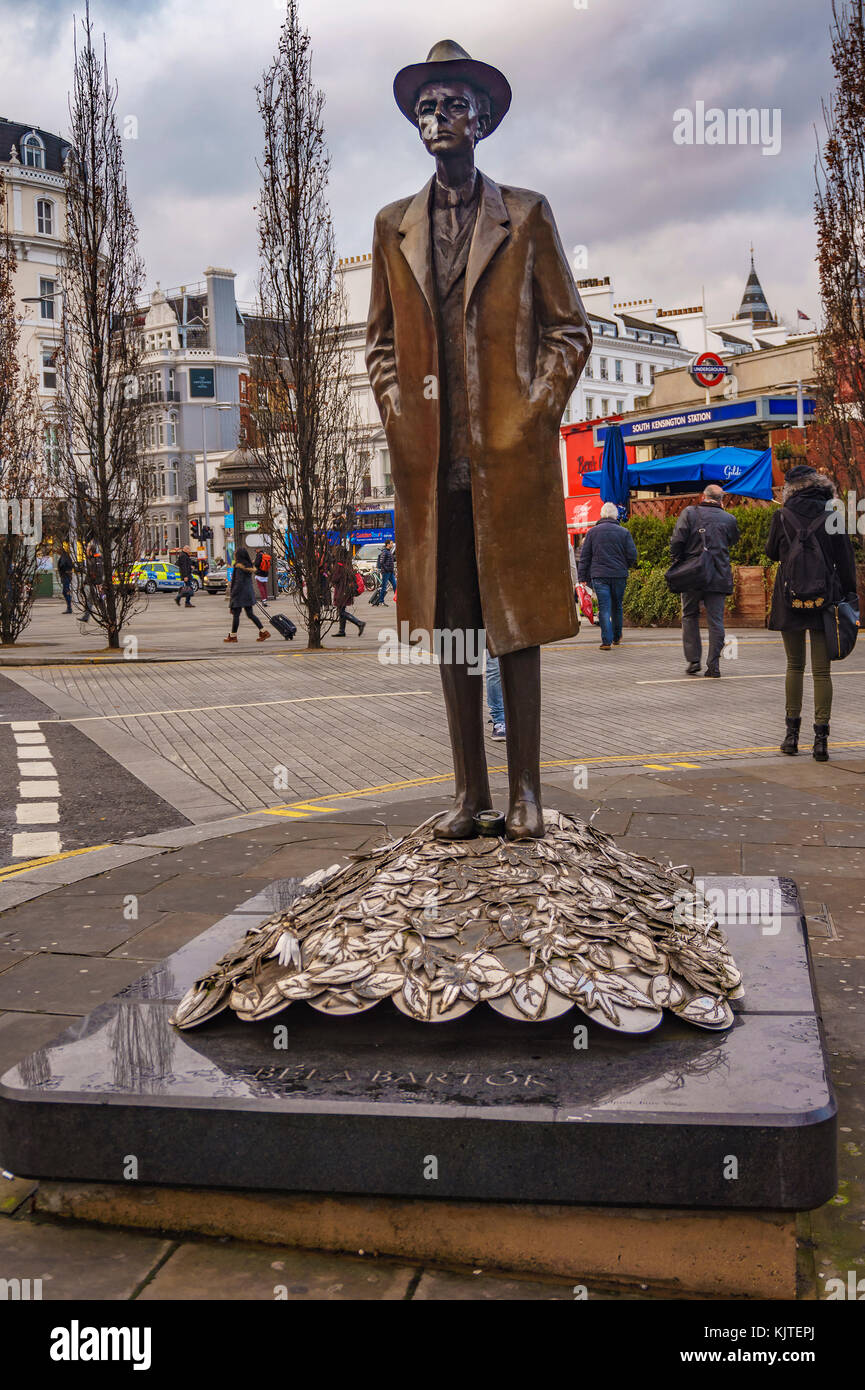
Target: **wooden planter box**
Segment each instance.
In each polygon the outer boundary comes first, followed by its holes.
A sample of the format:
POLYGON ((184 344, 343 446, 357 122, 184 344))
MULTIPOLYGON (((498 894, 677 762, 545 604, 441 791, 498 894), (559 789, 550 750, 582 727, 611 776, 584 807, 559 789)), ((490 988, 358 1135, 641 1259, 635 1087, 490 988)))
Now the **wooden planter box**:
POLYGON ((736 579, 735 602, 733 609, 727 616, 727 621, 730 626, 746 627, 766 627, 766 593, 763 568, 759 566, 738 566, 733 568, 736 579))

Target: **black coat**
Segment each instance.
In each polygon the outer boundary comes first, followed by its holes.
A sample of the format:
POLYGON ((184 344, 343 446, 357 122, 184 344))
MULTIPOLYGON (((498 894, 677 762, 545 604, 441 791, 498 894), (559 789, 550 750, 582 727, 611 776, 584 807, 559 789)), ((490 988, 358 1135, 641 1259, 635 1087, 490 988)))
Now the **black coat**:
MULTIPOLYGON (((783 562, 790 548, 790 541, 782 520, 783 511, 792 510, 801 521, 811 521, 823 512, 830 519, 832 514, 826 511, 826 503, 834 496, 831 482, 821 479, 819 483, 801 487, 789 492, 786 488, 783 508, 773 515, 765 551, 770 560, 783 562)), ((836 577, 835 600, 856 592, 855 556, 850 538, 842 528, 836 532, 827 527, 819 530, 817 535, 825 556, 836 577)), ((784 596, 780 568, 775 579, 768 627, 773 630, 821 630, 823 626, 822 610, 791 609, 784 596)))
POLYGON ((714 558, 717 578, 707 592, 733 593, 732 569, 729 556, 730 547, 739 539, 739 529, 735 517, 725 511, 720 503, 701 502, 684 508, 671 535, 670 550, 673 563, 699 554, 703 547, 703 538, 700 534, 701 528, 705 528, 706 545, 714 558))
POLYGON ((180 551, 177 558, 177 566, 181 577, 184 581, 188 581, 192 576, 192 561, 190 556, 184 551, 180 551))
POLYGON ((614 518, 600 518, 586 535, 579 552, 578 573, 579 581, 591 584, 594 579, 612 579, 626 577, 629 569, 638 563, 637 549, 631 533, 614 518))
POLYGON ((253 584, 253 570, 235 563, 233 570, 229 594, 229 606, 230 610, 241 609, 252 606, 258 601, 253 584))

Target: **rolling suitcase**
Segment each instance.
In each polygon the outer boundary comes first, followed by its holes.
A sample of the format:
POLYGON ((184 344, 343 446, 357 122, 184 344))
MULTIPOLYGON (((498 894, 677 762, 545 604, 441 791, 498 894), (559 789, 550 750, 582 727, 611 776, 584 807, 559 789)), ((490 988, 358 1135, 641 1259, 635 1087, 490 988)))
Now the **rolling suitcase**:
POLYGON ((286 640, 293 640, 297 632, 297 627, 287 616, 280 614, 272 614, 259 603, 255 605, 274 629, 286 640))

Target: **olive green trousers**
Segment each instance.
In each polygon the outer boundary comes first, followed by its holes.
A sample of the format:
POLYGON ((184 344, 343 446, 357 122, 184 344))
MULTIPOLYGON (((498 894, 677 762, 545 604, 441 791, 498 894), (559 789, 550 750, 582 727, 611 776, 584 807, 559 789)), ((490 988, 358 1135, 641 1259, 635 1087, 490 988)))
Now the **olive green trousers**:
MULTIPOLYGON (((830 721, 833 690, 831 676, 831 668, 823 628, 810 630, 811 668, 814 687, 814 723, 827 725, 830 721)), ((786 714, 790 719, 800 717, 802 707, 806 644, 806 630, 783 630, 782 635, 787 661, 785 688, 786 714)))

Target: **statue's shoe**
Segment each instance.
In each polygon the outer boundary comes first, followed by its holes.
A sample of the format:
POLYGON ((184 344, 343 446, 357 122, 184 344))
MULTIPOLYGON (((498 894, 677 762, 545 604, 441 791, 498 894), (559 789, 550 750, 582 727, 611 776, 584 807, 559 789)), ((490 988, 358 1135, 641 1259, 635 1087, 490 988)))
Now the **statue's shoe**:
POLYGON ((478 833, 475 824, 475 810, 463 804, 457 804, 437 822, 433 830, 434 837, 440 839, 463 839, 474 838, 478 833))
POLYGON ((506 818, 506 837, 511 840, 544 838, 545 830, 542 808, 536 802, 528 799, 517 799, 509 809, 506 818))

